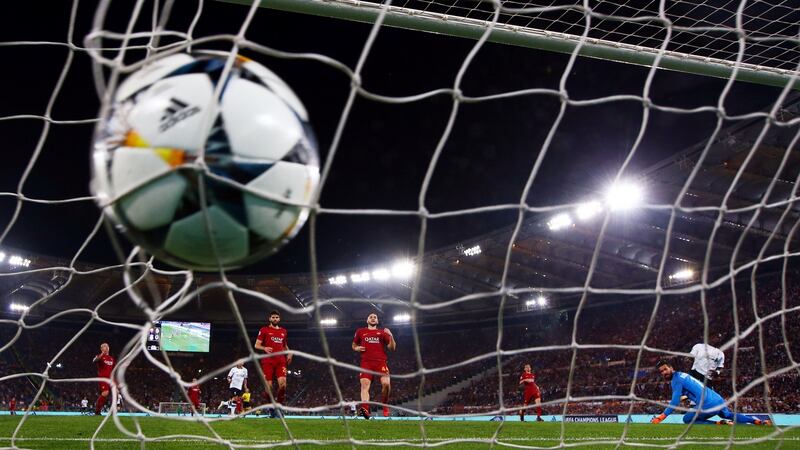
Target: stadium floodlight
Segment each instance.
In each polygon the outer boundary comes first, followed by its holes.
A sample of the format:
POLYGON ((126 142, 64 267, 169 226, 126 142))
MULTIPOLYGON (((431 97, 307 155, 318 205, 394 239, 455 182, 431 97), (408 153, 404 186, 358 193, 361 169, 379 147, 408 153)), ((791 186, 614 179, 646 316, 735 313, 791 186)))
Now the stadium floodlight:
POLYGON ((413 273, 415 269, 414 264, 407 260, 403 260, 395 263, 392 268, 392 274, 395 278, 402 279, 406 279, 410 278, 413 273))
POLYGON ((372 278, 376 280, 382 281, 390 278, 391 274, 386 268, 380 268, 373 271, 372 272, 372 278))
POLYGON ((323 318, 325 319, 320 319, 319 324, 322 326, 328 326, 332 327, 337 325, 338 321, 336 318, 323 318))
POLYGON ((329 278, 329 283, 333 285, 343 285, 347 283, 347 279, 348 278, 343 275, 339 275, 339 276, 329 278))
POLYGON ((356 283, 361 283, 365 282, 370 281, 370 273, 365 271, 364 272, 351 274, 350 277, 351 282, 356 283))
POLYGON ((5 252, 0 252, 0 262, 3 262, 5 259, 7 255, 6 256, 5 252))
POLYGON ((29 267, 31 262, 30 260, 22 257, 18 255, 14 255, 9 258, 8 262, 10 266, 15 267, 29 267))
POLYGON ((407 313, 400 313, 402 314, 398 314, 394 315, 393 319, 394 323, 409 323, 411 320, 411 316, 407 313))
POLYGON ((31 308, 27 305, 15 303, 12 303, 9 305, 9 309, 14 312, 22 312, 27 311, 31 308))
POLYGON ((572 225, 572 220, 568 213, 559 213, 551 218, 547 223, 548 228, 552 231, 557 231, 568 227, 572 225))
POLYGON ((695 274, 694 270, 690 269, 683 269, 674 273, 668 277, 670 280, 677 281, 681 281, 690 280, 694 278, 695 274))
POLYGON ((603 206, 601 202, 595 200, 587 202, 578 205, 575 209, 575 215, 577 219, 583 221, 588 220, 595 216, 603 211, 603 206))
POLYGON ((463 254, 467 256, 474 256, 478 255, 482 253, 482 249, 479 245, 475 245, 475 246, 468 248, 463 251, 463 254))
POLYGON ((530 299, 525 302, 525 306, 528 310, 533 309, 537 307, 544 307, 548 304, 547 298, 543 295, 538 295, 537 297, 530 299))
POLYGON ((641 204, 644 198, 644 195, 641 187, 630 181, 621 181, 611 186, 606 193, 606 203, 610 209, 614 211, 629 210, 641 204))

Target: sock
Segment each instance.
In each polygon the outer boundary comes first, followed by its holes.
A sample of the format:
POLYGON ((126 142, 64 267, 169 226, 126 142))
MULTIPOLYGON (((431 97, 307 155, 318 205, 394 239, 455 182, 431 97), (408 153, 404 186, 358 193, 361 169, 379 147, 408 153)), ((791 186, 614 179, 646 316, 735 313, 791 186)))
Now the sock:
POLYGON ((286 391, 285 387, 278 387, 278 389, 276 399, 277 402, 283 404, 285 401, 285 393, 286 391))
POLYGON ((717 415, 725 419, 734 421, 737 423, 756 423, 756 418, 744 414, 738 413, 734 413, 727 409, 728 408, 723 408, 717 415))
POLYGON ((236 410, 235 408, 236 413, 240 413, 242 411, 243 407, 242 401, 241 398, 237 398, 236 401, 236 410))
POLYGON ((106 397, 101 395, 100 395, 97 400, 95 409, 95 413, 99 415, 100 414, 102 409, 106 402, 106 397))
POLYGON ((537 415, 538 416, 540 417, 542 414, 542 409, 541 407, 537 407, 536 409, 537 415))
POLYGON ((388 404, 389 397, 389 393, 388 390, 383 392, 382 393, 382 403, 387 404, 388 404))
POLYGON ((361 406, 364 409, 369 413, 370 409, 370 405, 366 403, 362 403, 361 406))
POLYGON ((757 419, 753 417, 746 415, 738 413, 737 413, 735 414, 734 415, 734 420, 738 423, 756 423, 757 419))

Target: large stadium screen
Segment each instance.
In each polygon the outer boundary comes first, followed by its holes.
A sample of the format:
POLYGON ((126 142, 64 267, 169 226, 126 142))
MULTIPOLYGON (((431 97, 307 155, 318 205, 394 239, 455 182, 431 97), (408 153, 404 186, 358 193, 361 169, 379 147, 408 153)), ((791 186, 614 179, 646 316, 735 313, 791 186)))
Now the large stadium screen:
POLYGON ((149 330, 147 346, 148 350, 162 350, 176 352, 209 352, 211 323, 198 322, 158 321, 154 323, 154 326, 149 330))

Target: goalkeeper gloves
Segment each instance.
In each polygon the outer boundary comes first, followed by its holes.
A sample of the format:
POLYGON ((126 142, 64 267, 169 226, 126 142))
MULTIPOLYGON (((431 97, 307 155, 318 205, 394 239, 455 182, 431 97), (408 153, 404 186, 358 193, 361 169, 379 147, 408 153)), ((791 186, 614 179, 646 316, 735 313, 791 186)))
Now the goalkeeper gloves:
POLYGON ((651 421, 652 424, 658 424, 664 420, 667 416, 663 413, 658 416, 652 418, 651 421))

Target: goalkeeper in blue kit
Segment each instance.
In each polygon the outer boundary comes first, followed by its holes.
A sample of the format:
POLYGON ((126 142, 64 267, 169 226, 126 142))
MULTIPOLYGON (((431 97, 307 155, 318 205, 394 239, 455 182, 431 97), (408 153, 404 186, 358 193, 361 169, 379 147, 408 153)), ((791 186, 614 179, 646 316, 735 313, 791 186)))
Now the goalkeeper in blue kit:
POLYGON ((653 418, 650 423, 658 424, 671 414, 680 403, 682 396, 687 396, 689 400, 695 403, 697 409, 690 410, 684 414, 683 421, 686 425, 693 421, 697 424, 731 424, 732 420, 738 423, 751 423, 757 425, 772 425, 771 420, 761 420, 747 415, 731 412, 725 405, 725 401, 719 394, 690 375, 686 373, 675 371, 671 364, 662 360, 657 363, 657 369, 666 380, 671 380, 672 397, 669 405, 662 414, 653 418), (715 421, 708 420, 714 416, 718 416, 723 420, 715 421))

